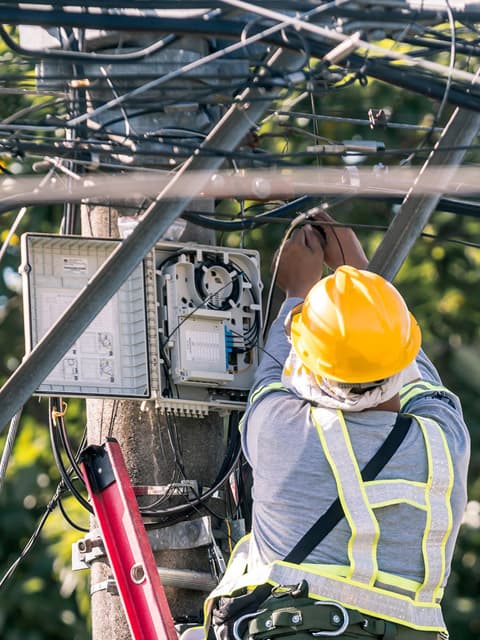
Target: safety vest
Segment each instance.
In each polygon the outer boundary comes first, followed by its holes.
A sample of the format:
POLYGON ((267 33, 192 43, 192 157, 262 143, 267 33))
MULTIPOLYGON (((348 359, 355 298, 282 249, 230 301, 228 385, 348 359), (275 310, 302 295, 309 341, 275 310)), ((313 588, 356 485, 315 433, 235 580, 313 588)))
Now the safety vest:
MULTIPOLYGON (((452 517, 450 498, 454 480, 453 465, 445 437, 438 423, 431 419, 410 415, 421 430, 425 446, 428 470, 426 482, 398 479, 363 481, 342 412, 311 407, 311 417, 335 479, 340 499, 351 533, 348 545, 348 566, 309 564, 298 565, 278 560, 249 572, 247 567, 249 536, 242 539, 233 552, 226 572, 219 585, 208 597, 207 606, 221 595, 231 595, 243 588, 251 588, 267 582, 274 586, 295 585, 305 578, 309 585, 309 594, 313 599, 336 601, 348 608, 422 631, 446 631, 440 606, 446 569, 446 544, 452 528, 452 517), (426 512, 426 525, 423 533, 422 552, 425 571, 423 581, 418 582, 378 570, 377 546, 380 535, 379 525, 375 515, 375 508, 405 503, 426 512)), ((401 399, 402 407, 417 394, 447 392, 446 388, 419 380, 402 388, 401 399)), ((281 384, 275 383, 255 391, 250 400, 251 405, 267 393, 280 390, 287 391, 281 384)))

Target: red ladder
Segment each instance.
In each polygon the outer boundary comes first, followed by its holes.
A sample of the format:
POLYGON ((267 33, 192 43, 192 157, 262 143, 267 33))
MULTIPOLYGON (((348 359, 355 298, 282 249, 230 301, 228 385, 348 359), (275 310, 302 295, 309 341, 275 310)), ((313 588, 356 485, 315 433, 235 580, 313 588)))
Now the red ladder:
POLYGON ((158 572, 153 554, 137 503, 120 447, 116 439, 108 438, 105 444, 88 446, 81 454, 80 462, 89 495, 101 532, 106 551, 130 629, 134 640, 177 640, 177 635, 170 610, 158 572))

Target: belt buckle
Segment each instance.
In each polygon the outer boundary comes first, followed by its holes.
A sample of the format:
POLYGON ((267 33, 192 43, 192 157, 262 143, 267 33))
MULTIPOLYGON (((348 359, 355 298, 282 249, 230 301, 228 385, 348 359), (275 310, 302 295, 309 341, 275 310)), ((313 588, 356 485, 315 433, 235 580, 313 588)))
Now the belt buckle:
POLYGON ((343 606, 336 602, 328 601, 316 601, 315 604, 317 606, 327 605, 336 607, 340 612, 343 618, 343 621, 341 625, 337 630, 333 631, 323 631, 311 632, 311 635, 317 637, 324 636, 333 637, 342 635, 349 625, 349 616, 347 610, 343 606))

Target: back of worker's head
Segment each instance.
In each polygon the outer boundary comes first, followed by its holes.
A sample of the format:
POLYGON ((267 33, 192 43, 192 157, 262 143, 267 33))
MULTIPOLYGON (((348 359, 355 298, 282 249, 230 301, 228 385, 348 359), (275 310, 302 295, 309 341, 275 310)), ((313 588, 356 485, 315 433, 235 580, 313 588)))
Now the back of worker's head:
POLYGON ((376 274, 345 265, 320 281, 310 290, 300 312, 292 316, 290 336, 293 348, 304 366, 318 378, 351 385, 359 388, 373 384, 395 375, 412 363, 420 349, 421 333, 417 323, 397 289, 382 277, 376 274))

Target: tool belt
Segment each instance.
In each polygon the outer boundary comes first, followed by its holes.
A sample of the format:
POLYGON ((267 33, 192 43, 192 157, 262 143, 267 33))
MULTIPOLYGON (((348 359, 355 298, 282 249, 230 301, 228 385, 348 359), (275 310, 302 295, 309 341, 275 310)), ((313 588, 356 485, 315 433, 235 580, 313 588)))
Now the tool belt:
MULTIPOLYGON (((238 607, 243 598, 248 600, 248 595, 240 596, 240 601, 236 598, 222 599, 223 615, 222 625, 215 628, 217 638, 232 640, 310 640, 317 637, 336 637, 387 640, 440 640, 445 637, 435 632, 418 631, 395 623, 368 616, 356 611, 348 609, 336 602, 314 600, 308 597, 308 584, 303 580, 299 585, 288 590, 283 589, 273 589, 271 595, 264 600, 255 611, 250 611, 251 607, 238 607)), ((214 626, 220 622, 214 611, 214 626)))

